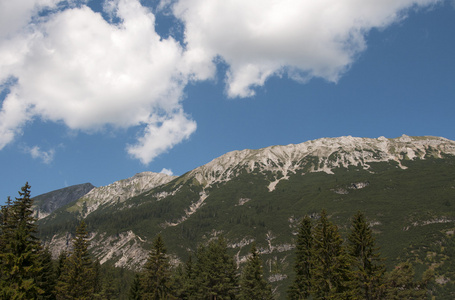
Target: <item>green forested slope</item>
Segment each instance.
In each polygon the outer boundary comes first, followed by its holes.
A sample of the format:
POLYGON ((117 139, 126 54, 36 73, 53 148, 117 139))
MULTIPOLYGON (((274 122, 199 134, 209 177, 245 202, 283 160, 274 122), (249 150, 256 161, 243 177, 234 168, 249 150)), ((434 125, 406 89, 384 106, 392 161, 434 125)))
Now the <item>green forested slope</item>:
MULTIPOLYGON (((290 175, 287 180, 281 180, 272 193, 266 188, 275 175, 265 172, 254 172, 241 171, 239 175, 231 180, 214 185, 204 191, 208 196, 198 210, 182 221, 186 209, 200 198, 203 187, 199 182, 186 174, 165 185, 119 204, 98 209, 85 219, 89 230, 113 236, 131 230, 145 241, 144 246, 148 249, 157 232, 162 234, 170 255, 185 262, 189 252, 194 252, 198 244, 205 243, 214 235, 224 235, 233 254, 241 260, 250 250, 249 244, 254 240, 265 266, 264 270, 282 297, 292 277, 293 249, 298 222, 304 215, 309 215, 316 219, 321 209, 325 208, 331 221, 340 226, 341 231, 346 237, 350 219, 358 210, 363 211, 371 223, 381 253, 389 270, 399 262, 409 260, 416 266, 419 275, 430 266, 435 269, 439 295, 449 295, 454 289, 455 274, 453 273, 455 216, 455 157, 449 155, 443 159, 432 158, 401 161, 405 169, 399 168, 397 163, 371 163, 371 168, 367 170, 355 167, 333 169, 334 175, 321 172, 305 173, 305 169, 290 175), (158 198, 164 192, 168 193, 168 197, 158 198), (170 223, 180 223, 174 227, 170 223)), ((69 207, 63 207, 38 223, 42 239, 49 241, 54 234, 74 230, 78 221, 78 214, 69 212, 69 207)), ((96 249, 96 239, 91 242, 96 249)), ((115 261, 115 254, 110 262, 115 261)))

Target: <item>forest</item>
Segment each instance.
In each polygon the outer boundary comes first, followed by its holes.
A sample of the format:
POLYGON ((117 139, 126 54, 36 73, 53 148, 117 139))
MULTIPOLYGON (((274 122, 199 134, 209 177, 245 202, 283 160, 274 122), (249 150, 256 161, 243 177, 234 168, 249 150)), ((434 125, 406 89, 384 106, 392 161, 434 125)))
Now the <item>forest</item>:
MULTIPOLYGON (((32 208, 33 200, 30 196, 30 185, 26 183, 13 202, 10 197, 0 210, 0 299, 214 299, 279 299, 264 274, 259 250, 253 242, 245 263, 238 265, 234 257, 229 251, 225 238, 221 236, 198 246, 197 251, 183 263, 175 263, 167 252, 164 239, 159 234, 155 237, 146 262, 142 269, 136 272, 101 265, 89 251, 90 241, 85 221, 80 221, 68 252, 63 251, 57 259, 52 259, 49 249, 44 246, 37 236, 37 227, 32 208)), ((427 269, 420 278, 416 278, 414 267, 409 261, 401 262, 388 272, 365 214, 359 211, 352 217, 348 236, 344 240, 338 227, 330 221, 327 213, 323 208, 317 217, 302 216, 296 237, 294 271, 286 294, 278 297, 290 299, 431 299, 433 295, 434 275, 432 268, 427 269)))

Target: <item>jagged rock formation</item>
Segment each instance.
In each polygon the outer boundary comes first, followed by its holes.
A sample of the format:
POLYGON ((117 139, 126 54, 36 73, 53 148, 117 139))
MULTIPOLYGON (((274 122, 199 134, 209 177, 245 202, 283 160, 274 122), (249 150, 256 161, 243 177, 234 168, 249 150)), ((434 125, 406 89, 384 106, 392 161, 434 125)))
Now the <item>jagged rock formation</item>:
POLYGON ((92 190, 92 189, 96 187, 89 183, 85 183, 64 188, 50 192, 34 197, 34 208, 36 218, 41 219, 47 216, 51 213, 57 209, 70 203, 77 200, 92 190))

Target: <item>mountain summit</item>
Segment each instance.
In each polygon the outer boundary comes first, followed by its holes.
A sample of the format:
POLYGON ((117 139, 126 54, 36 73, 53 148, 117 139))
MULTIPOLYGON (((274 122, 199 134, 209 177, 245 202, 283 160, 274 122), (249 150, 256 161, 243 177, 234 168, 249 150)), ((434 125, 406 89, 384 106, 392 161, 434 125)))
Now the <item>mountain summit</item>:
MULTIPOLYGON (((366 213, 384 253, 392 265, 395 259, 406 257, 411 260, 418 254, 421 260, 427 256, 425 245, 436 245, 450 239, 455 225, 455 211, 449 208, 455 204, 455 142, 444 138, 434 137, 411 137, 404 135, 393 139, 381 137, 375 139, 351 137, 324 138, 293 145, 275 146, 254 150, 232 151, 178 177, 148 172, 98 188, 93 189, 78 200, 61 207, 39 221, 41 237, 50 247, 55 256, 68 247, 75 226, 81 219, 85 219, 91 234, 91 251, 101 262, 132 269, 139 269, 145 261, 150 245, 156 234, 160 233, 165 240, 174 262, 182 261, 201 244, 220 234, 224 235, 239 264, 245 261, 251 243, 255 241, 260 254, 266 263, 269 280, 278 286, 285 286, 292 268, 290 262, 298 220, 306 214, 316 218, 323 207, 328 211, 331 219, 346 231, 352 215, 359 210, 366 213)), ((445 259, 444 248, 434 248, 435 258, 443 267, 445 259)))
POLYGON ((395 162, 402 168, 406 168, 401 164, 402 160, 424 159, 428 157, 435 157, 440 158, 445 154, 455 155, 455 142, 439 137, 410 137, 404 134, 400 137, 393 139, 382 137, 376 139, 347 136, 334 138, 323 138, 295 145, 279 146, 273 146, 257 150, 246 150, 230 152, 190 172, 187 176, 196 178, 200 183, 209 186, 215 183, 232 179, 241 170, 267 172, 272 172, 276 179, 269 184, 268 189, 272 191, 280 180, 287 179, 288 175, 302 169, 308 172, 325 172, 333 175, 332 169, 336 168, 354 166, 360 166, 367 170, 372 162, 395 162))

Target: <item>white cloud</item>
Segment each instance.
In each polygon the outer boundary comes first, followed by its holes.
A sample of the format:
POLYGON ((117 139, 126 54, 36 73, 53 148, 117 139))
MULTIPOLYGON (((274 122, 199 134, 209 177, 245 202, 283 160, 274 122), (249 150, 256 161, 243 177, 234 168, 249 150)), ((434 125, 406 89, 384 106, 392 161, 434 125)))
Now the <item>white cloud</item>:
POLYGON ((191 134, 196 130, 196 123, 188 118, 181 110, 170 117, 160 118, 153 122, 150 122, 145 129, 143 136, 139 137, 137 145, 129 145, 127 148, 128 153, 135 158, 139 159, 142 163, 147 164, 160 154, 167 151, 183 140, 188 139, 191 134))
POLYGON ((139 137, 139 145, 129 148, 130 153, 146 164, 156 156, 188 137, 195 129, 195 123, 182 115, 181 111, 182 91, 186 84, 190 69, 184 59, 182 47, 172 38, 163 39, 154 31, 155 16, 136 0, 120 0, 110 2, 111 13, 123 20, 120 24, 111 24, 85 5, 53 13, 43 20, 24 27, 20 34, 8 39, 9 43, 0 43, 0 84, 12 78, 18 78, 17 83, 10 87, 11 91, 4 101, 0 113, 0 149, 13 140, 25 123, 36 117, 56 122, 62 122, 72 129, 93 131, 102 128, 108 124, 116 127, 147 126, 143 137, 139 137), (171 131, 172 135, 168 137, 163 136, 162 132, 169 132, 169 122, 178 123, 171 131), (158 135, 160 140, 154 139, 158 135))
POLYGON ((25 152, 30 154, 34 159, 38 159, 42 160, 42 162, 46 164, 50 164, 53 160, 54 159, 55 151, 54 149, 50 149, 49 151, 45 151, 41 150, 39 146, 36 146, 32 147, 25 147, 24 150, 25 152))
POLYGON ((165 168, 164 168, 159 172, 170 176, 173 176, 173 174, 172 170, 165 168))
POLYGON ((20 134, 26 124, 38 119, 62 123, 75 130, 94 131, 107 126, 126 128, 132 127, 145 128, 135 144, 127 146, 128 154, 146 164, 189 137, 196 129, 196 123, 182 110, 183 90, 188 82, 213 78, 216 70, 216 61, 223 60, 228 66, 226 77, 227 92, 230 97, 246 97, 254 95, 255 87, 262 86, 271 75, 286 75, 303 82, 317 76, 335 83, 366 47, 365 36, 371 28, 382 28, 403 19, 408 9, 437 3, 439 0, 390 0, 376 1, 354 0, 328 0, 312 1, 290 0, 161 0, 157 11, 164 10, 166 5, 172 5, 174 14, 183 21, 185 28, 185 42, 183 46, 171 37, 163 38, 155 31, 155 15, 137 0, 106 0, 104 9, 120 23, 112 24, 83 4, 66 6, 61 10, 57 10, 60 0, 28 0, 20 1, 0 0, 0 89, 7 87, 11 90, 0 106, 0 150, 20 134), (43 8, 51 9, 47 16, 38 16, 43 8))
POLYGON ((23 29, 26 24, 28 23, 32 16, 36 15, 41 9, 46 8, 53 9, 61 0, 26 0, 16 1, 4 0, 0 0, 0 38, 5 38, 10 37, 23 29))
POLYGON ((199 53, 199 57, 205 58, 205 63, 212 61, 215 57, 220 56, 229 66, 227 77, 227 92, 230 97, 245 97, 254 95, 254 87, 263 85, 267 78, 273 75, 286 73, 297 80, 302 81, 317 77, 336 82, 355 60, 356 56, 366 48, 365 36, 371 28, 382 28, 400 20, 405 16, 407 9, 419 6, 424 6, 439 2, 438 0, 390 0, 376 1, 354 0, 324 0, 316 1, 284 0, 280 1, 272 0, 180 0, 174 7, 174 13, 185 22, 185 35, 188 51, 192 53, 199 53))

